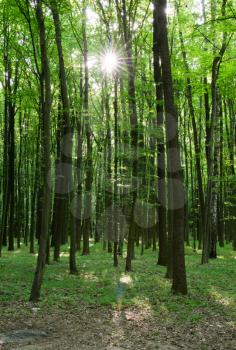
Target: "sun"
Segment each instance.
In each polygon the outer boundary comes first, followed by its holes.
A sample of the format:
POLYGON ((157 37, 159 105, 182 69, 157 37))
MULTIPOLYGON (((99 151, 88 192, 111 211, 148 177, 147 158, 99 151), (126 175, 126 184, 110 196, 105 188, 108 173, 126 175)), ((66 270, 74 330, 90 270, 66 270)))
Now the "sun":
POLYGON ((112 49, 108 49, 110 50, 105 51, 103 55, 101 57, 101 65, 102 69, 106 74, 110 75, 114 73, 118 70, 119 66, 119 59, 118 54, 112 49))

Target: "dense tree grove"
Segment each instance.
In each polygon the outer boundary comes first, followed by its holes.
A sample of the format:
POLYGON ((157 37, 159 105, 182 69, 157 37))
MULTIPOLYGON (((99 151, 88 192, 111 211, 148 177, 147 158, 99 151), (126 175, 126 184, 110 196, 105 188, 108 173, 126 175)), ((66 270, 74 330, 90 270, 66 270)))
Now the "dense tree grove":
POLYGON ((173 294, 187 294, 184 248, 187 244, 195 250, 202 250, 201 264, 206 264, 210 259, 217 258, 217 245, 231 244, 236 251, 236 185, 235 181, 236 109, 235 50, 236 0, 152 0, 80 0, 0 0, 0 26, 1 30, 0 61, 0 131, 2 135, 0 145, 1 158, 0 185, 1 190, 0 213, 0 257, 5 246, 10 252, 24 243, 32 254, 38 252, 37 264, 30 297, 31 301, 38 301, 46 264, 52 259, 59 262, 61 245, 69 244, 69 268, 71 274, 77 274, 81 268, 76 263, 76 254, 90 255, 90 243, 102 242, 104 252, 113 253, 113 266, 118 266, 120 258, 124 254, 126 272, 131 272, 136 246, 144 256, 146 248, 157 252, 156 263, 167 267, 166 277, 171 279, 173 294))

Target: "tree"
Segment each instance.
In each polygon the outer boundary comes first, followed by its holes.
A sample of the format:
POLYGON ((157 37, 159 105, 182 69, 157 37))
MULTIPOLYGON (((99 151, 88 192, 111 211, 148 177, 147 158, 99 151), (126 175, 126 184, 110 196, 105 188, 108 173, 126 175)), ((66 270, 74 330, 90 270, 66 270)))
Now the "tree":
POLYGON ((42 217, 38 256, 36 269, 31 291, 30 300, 34 302, 38 301, 40 297, 40 292, 43 276, 46 260, 46 254, 48 239, 50 204, 50 192, 48 188, 48 175, 51 166, 50 151, 50 124, 51 102, 51 94, 50 71, 47 47, 45 26, 45 22, 42 5, 42 0, 37 0, 35 11, 38 27, 40 43, 41 64, 40 87, 40 93, 41 91, 40 99, 42 123, 42 164, 43 192, 43 202, 42 217))
MULTIPOLYGON (((70 119, 70 110, 68 94, 67 87, 67 82, 66 75, 63 52, 61 40, 61 28, 60 19, 56 2, 51 0, 51 8, 54 22, 55 30, 55 38, 58 52, 59 66, 59 74, 60 90, 62 105, 62 112, 63 116, 62 129, 63 129, 62 136, 62 152, 61 157, 62 169, 65 171, 60 175, 64 176, 65 182, 65 186, 67 197, 66 205, 64 203, 64 208, 68 207, 70 203, 68 194, 71 192, 72 178, 72 139, 73 137, 70 119)), ((77 274, 75 252, 76 254, 75 227, 75 222, 72 217, 72 228, 70 234, 70 274, 77 274)), ((57 241, 58 246, 61 242, 60 241, 61 233, 59 232, 55 234, 60 236, 57 241)), ((68 225, 62 225, 66 231, 68 225)), ((60 215, 63 215, 63 211, 59 209, 60 215)), ((64 220, 68 216, 64 212, 64 220)), ((60 220, 58 216, 56 220, 60 220)), ((58 206, 55 207, 58 209, 58 206)))
POLYGON ((157 26, 153 29, 157 31, 157 37, 161 61, 163 86, 164 102, 166 117, 166 130, 168 146, 167 147, 167 158, 169 183, 170 183, 169 189, 172 199, 171 203, 173 231, 173 246, 172 250, 173 254, 173 282, 172 287, 173 293, 178 293, 187 294, 187 287, 185 267, 184 248, 184 208, 183 204, 184 200, 184 191, 181 173, 182 173, 180 155, 180 149, 178 137, 178 123, 177 114, 174 102, 173 88, 169 50, 168 41, 166 10, 167 5, 166 0, 158 0, 153 3, 156 9, 155 16, 157 16, 157 26), (175 150, 173 157, 170 150, 175 150))

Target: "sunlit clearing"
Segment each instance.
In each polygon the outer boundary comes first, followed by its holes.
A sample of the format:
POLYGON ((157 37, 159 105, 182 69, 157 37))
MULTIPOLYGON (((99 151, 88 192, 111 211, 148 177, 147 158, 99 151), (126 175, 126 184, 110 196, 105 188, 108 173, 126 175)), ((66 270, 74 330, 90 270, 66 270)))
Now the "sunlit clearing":
POLYGON ((69 253, 67 252, 61 252, 60 255, 60 257, 69 257, 69 253))
POLYGON ((144 305, 142 300, 140 300, 137 305, 138 307, 139 308, 134 310, 132 309, 128 309, 124 310, 124 313, 126 320, 136 322, 134 323, 138 323, 146 320, 151 314, 151 310, 150 305, 149 305, 145 303, 144 305))
POLYGON ((102 70, 107 74, 111 74, 117 71, 119 64, 119 59, 117 54, 112 50, 107 50, 101 57, 101 62, 102 70))
POLYGON ((85 273, 84 275, 83 273, 83 278, 87 280, 94 281, 99 281, 98 277, 97 277, 92 273, 85 273))
POLYGON ((221 294, 215 290, 213 290, 211 294, 216 301, 220 304, 225 306, 229 306, 233 304, 234 303, 232 298, 228 297, 225 296, 221 294))
POLYGON ((131 284, 132 282, 132 278, 131 277, 127 275, 124 275, 120 278, 120 282, 124 284, 131 284))

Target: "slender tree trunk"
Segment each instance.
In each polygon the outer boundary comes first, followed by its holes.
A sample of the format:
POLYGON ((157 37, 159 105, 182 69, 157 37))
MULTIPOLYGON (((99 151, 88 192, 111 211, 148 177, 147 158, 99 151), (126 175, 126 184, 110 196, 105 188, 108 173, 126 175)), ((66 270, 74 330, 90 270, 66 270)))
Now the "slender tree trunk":
POLYGON ((165 170, 166 166, 165 157, 165 152, 164 129, 163 131, 164 123, 163 96, 163 88, 161 72, 160 61, 160 52, 158 42, 158 35, 157 8, 154 3, 154 24, 153 39, 154 43, 153 47, 154 65, 154 75, 156 90, 156 102, 157 122, 158 134, 159 136, 157 141, 158 145, 157 147, 158 161, 157 159, 158 171, 157 173, 158 177, 158 225, 159 243, 159 247, 158 264, 160 265, 167 266, 168 257, 167 234, 166 211, 166 177, 165 170))
POLYGON ((181 173, 180 147, 178 137, 178 121, 177 114, 174 102, 173 86, 172 79, 170 58, 168 42, 167 22, 166 13, 166 8, 167 4, 166 0, 157 0, 153 2, 156 8, 157 24, 158 24, 157 37, 160 49, 164 98, 164 103, 166 115, 166 130, 168 147, 167 156, 169 160, 168 163, 168 174, 172 189, 171 190, 173 198, 172 202, 173 228, 173 279, 172 290, 174 294, 178 293, 187 294, 187 287, 185 267, 184 246, 184 191, 181 173), (175 156, 171 155, 171 150, 175 149, 175 156))
POLYGON ((50 72, 47 49, 45 26, 44 17, 42 7, 42 0, 37 0, 36 7, 36 15, 38 26, 40 41, 41 65, 42 72, 40 77, 41 93, 41 104, 42 126, 42 167, 43 189, 43 198, 42 219, 40 237, 38 256, 36 269, 31 291, 30 301, 37 302, 40 297, 40 293, 46 259, 46 254, 48 238, 50 207, 50 192, 48 186, 48 173, 50 170, 51 165, 50 152, 50 124, 51 102, 51 95, 50 72))
POLYGON ((39 162, 40 156, 39 152, 40 152, 39 148, 40 140, 40 129, 39 127, 37 138, 37 143, 36 152, 37 156, 35 166, 35 171, 33 183, 33 190, 31 202, 31 209, 30 228, 30 253, 33 254, 34 254, 34 244, 35 230, 36 226, 35 224, 35 220, 36 210, 35 212, 37 197, 37 188, 38 184, 39 168, 39 162))
MULTIPOLYGON (((86 23, 84 20, 83 27, 84 61, 85 78, 84 95, 84 107, 85 129, 87 149, 86 170, 85 190, 84 203, 84 207, 88 213, 92 213, 92 195, 93 171, 92 145, 92 133, 89 122, 89 82, 88 59, 88 53, 87 38, 86 27, 86 23)), ((82 255, 87 255, 90 253, 89 242, 90 235, 92 227, 91 221, 91 217, 90 215, 84 218, 83 227, 83 248, 82 255)))
MULTIPOLYGON (((183 33, 179 28, 179 35, 181 46, 183 61, 185 68, 187 77, 186 82, 187 87, 186 88, 186 94, 188 102, 189 110, 191 118, 193 132, 193 136, 195 152, 196 170, 198 187, 199 199, 199 204, 200 208, 199 212, 200 222, 200 232, 204 237, 205 219, 205 211, 204 194, 202 177, 201 164, 201 149, 199 144, 199 140, 195 115, 192 92, 192 83, 190 77, 190 71, 189 66, 187 61, 187 57, 184 45, 183 33)), ((179 17, 179 9, 177 5, 177 14, 179 17)))
MULTIPOLYGON (((70 203, 70 194, 73 190, 72 183, 72 141, 73 137, 71 124, 70 119, 70 110, 68 94, 66 74, 64 60, 62 44, 61 39, 61 28, 60 19, 57 6, 57 2, 55 0, 51 0, 51 7, 53 18, 55 30, 55 38, 57 47, 59 63, 59 76, 61 97, 62 103, 63 125, 63 133, 62 146, 61 161, 65 170, 64 176, 66 181, 65 185, 66 191, 66 196, 65 200, 64 207, 69 207, 70 203)), ((72 217, 72 228, 70 234, 70 274, 77 274, 76 259, 76 251, 75 230, 76 226, 74 217, 72 217)), ((63 227, 67 229, 68 225, 67 222, 63 227)), ((69 218, 68 214, 66 218, 69 218)), ((68 209, 66 208, 66 209, 68 213, 68 209)))
MULTIPOLYGON (((130 137, 133 156, 132 163, 132 178, 134 179, 137 175, 138 166, 137 161, 138 137, 138 123, 136 101, 135 76, 132 54, 132 39, 130 30, 129 25, 126 0, 121 0, 122 6, 121 4, 122 11, 120 12, 121 20, 123 31, 126 53, 127 59, 128 81, 128 89, 129 109, 129 113, 131 129, 130 137)), ((127 255, 126 260, 126 264, 125 271, 131 271, 131 263, 134 256, 134 214, 135 204, 137 196, 137 192, 135 182, 133 185, 133 190, 131 210, 130 219, 130 225, 128 235, 127 255)), ((120 8, 117 0, 117 9, 120 8)))
MULTIPOLYGON (((215 233, 211 232, 212 224, 212 214, 216 221, 216 213, 215 206, 217 202, 214 199, 214 206, 212 201, 213 199, 213 181, 214 171, 216 171, 216 165, 214 168, 215 145, 215 141, 216 129, 219 115, 217 97, 218 99, 218 88, 217 83, 221 62, 227 47, 227 34, 223 33, 222 45, 217 55, 214 52, 214 57, 212 65, 212 79, 211 84, 212 104, 212 108, 210 124, 209 146, 208 175, 206 194, 205 205, 205 225, 203 241, 202 260, 202 264, 208 263, 209 256, 210 238, 215 233)), ((223 16, 225 16, 225 12, 227 0, 223 0, 221 10, 223 16)))

